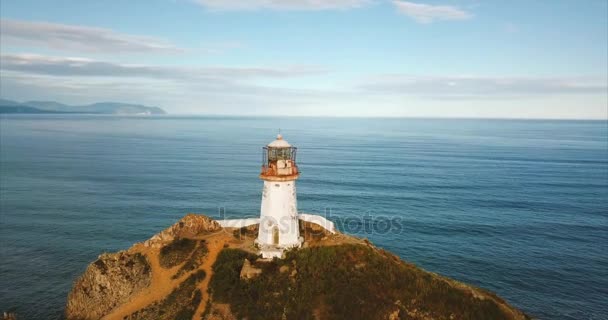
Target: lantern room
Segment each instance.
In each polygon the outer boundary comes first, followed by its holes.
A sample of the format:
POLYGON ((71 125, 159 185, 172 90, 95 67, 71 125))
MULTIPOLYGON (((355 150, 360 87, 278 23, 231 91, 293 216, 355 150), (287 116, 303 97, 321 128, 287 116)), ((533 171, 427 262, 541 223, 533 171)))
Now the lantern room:
POLYGON ((263 148, 262 170, 261 171, 260 178, 264 180, 279 181, 294 180, 298 178, 299 174, 296 162, 296 154, 297 148, 290 145, 287 141, 283 139, 280 133, 275 140, 263 148))

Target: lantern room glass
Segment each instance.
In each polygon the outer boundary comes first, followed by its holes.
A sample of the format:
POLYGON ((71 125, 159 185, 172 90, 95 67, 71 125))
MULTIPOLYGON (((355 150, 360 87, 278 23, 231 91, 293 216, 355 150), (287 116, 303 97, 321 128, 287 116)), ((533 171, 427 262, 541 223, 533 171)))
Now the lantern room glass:
POLYGON ((281 163, 289 162, 294 169, 290 170, 291 174, 297 173, 296 158, 297 147, 263 147, 262 172, 264 174, 276 174, 281 175, 280 173, 276 172, 277 162, 283 162, 281 163))
POLYGON ((292 147, 284 148, 275 148, 269 147, 267 148, 268 156, 268 161, 285 160, 293 160, 294 149, 296 149, 292 147))

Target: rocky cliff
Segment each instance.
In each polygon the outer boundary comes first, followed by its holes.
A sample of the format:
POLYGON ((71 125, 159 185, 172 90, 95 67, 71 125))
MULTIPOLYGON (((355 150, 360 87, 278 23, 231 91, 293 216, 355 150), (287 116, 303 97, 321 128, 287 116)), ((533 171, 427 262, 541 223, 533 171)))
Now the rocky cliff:
POLYGON ((253 242, 257 228, 224 229, 216 222, 204 216, 190 214, 149 240, 117 253, 103 254, 87 268, 85 272, 75 283, 69 295, 66 310, 66 318, 73 319, 349 319, 528 319, 527 316, 492 293, 423 270, 363 240, 337 233, 329 234, 317 225, 300 221, 301 234, 305 237, 305 247, 287 252, 285 259, 263 260, 258 257, 253 242))

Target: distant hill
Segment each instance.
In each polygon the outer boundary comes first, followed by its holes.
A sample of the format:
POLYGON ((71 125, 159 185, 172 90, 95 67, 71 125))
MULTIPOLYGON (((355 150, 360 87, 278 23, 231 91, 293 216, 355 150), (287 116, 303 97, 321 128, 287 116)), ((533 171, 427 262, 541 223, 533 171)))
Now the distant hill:
POLYGON ((0 99, 0 113, 25 113, 29 114, 66 113, 93 114, 111 114, 136 115, 167 114, 164 110, 160 108, 141 105, 116 102, 103 102, 79 106, 73 106, 60 103, 53 101, 28 101, 23 103, 4 99, 0 99))
POLYGON ((0 114, 58 114, 67 113, 65 112, 61 112, 45 110, 40 109, 32 107, 22 105, 10 106, 0 105, 0 114))

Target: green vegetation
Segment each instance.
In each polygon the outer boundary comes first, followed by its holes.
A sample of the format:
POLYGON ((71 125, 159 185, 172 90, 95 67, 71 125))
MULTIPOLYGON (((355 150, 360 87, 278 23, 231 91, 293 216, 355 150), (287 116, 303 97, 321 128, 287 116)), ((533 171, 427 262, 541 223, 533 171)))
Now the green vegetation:
POLYGON ((225 301, 227 302, 231 300, 231 295, 237 291, 242 283, 240 280, 240 271, 246 258, 254 259, 258 257, 244 251, 236 249, 223 249, 219 254, 212 268, 213 270, 213 275, 210 281, 210 288, 214 294, 214 298, 220 301, 225 301))
POLYGON ((469 288, 456 286, 446 279, 424 271, 411 264, 404 263, 393 255, 361 245, 339 245, 341 246, 317 247, 290 251, 285 259, 268 262, 256 263, 256 267, 263 269, 263 273, 254 279, 241 280, 239 276, 245 257, 254 262, 255 256, 236 249, 223 249, 213 266, 214 274, 209 285, 215 302, 229 303, 236 318, 259 319, 313 319, 315 314, 324 319, 384 319, 398 311, 399 319, 420 319, 424 318, 443 319, 511 319, 499 305, 500 299, 477 299, 469 288))
POLYGON ((140 253, 136 253, 132 256, 132 260, 127 261, 126 266, 131 269, 136 265, 140 265, 144 266, 142 272, 144 275, 148 275, 151 271, 151 267, 145 255, 140 253))
POLYGON ((132 314, 127 318, 133 320, 191 320, 202 299, 202 293, 197 287, 198 283, 204 279, 206 275, 203 270, 199 270, 191 275, 185 280, 173 291, 166 298, 159 302, 156 302, 132 314))
POLYGON ((194 251, 188 259, 184 264, 172 278, 176 279, 187 273, 196 269, 202 264, 204 257, 208 254, 208 250, 205 240, 200 240, 202 241, 198 241, 194 251))
POLYGON ((257 225, 252 226, 242 227, 233 231, 233 236, 238 239, 241 240, 248 238, 254 239, 257 237, 258 233, 258 229, 257 225))
POLYGON ((191 255, 195 247, 196 247, 197 241, 185 238, 180 238, 182 239, 177 239, 161 248, 159 256, 159 260, 160 264, 163 268, 171 268, 181 264, 185 262, 187 258, 191 255))

